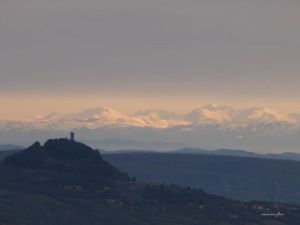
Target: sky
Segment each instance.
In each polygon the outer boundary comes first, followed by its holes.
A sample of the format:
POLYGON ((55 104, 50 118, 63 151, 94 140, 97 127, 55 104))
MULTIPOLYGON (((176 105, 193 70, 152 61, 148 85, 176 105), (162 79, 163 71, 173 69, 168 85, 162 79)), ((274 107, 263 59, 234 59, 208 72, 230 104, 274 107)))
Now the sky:
POLYGON ((300 15, 300 0, 150 0, 0 0, 0 118, 13 119, 23 119, 33 115, 56 111, 61 112, 77 111, 90 107, 107 106, 128 112, 148 108, 161 108, 184 112, 196 107, 209 103, 233 105, 237 107, 267 106, 286 112, 300 112, 300 31, 299 27, 300 15))

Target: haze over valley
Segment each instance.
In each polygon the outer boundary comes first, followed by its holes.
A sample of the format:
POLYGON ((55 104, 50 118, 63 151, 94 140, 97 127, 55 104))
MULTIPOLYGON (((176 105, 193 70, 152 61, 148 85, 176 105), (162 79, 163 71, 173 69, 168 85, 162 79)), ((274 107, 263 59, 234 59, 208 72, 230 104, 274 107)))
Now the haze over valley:
POLYGON ((80 133, 80 138, 95 147, 110 150, 124 149, 163 150, 177 149, 187 147, 193 147, 209 149, 227 148, 251 150, 259 153, 270 152, 286 152, 290 151, 299 152, 300 118, 299 114, 285 114, 273 109, 265 108, 255 108, 237 109, 231 106, 219 106, 211 104, 196 108, 184 114, 161 110, 153 110, 139 111, 135 113, 125 113, 109 108, 102 107, 86 110, 78 113, 68 114, 51 113, 46 115, 37 116, 30 120, 17 121, 11 120, 0 120, 0 133, 6 143, 19 144, 25 145, 33 141, 37 138, 42 141, 51 136, 55 137, 60 136, 72 130, 80 133))

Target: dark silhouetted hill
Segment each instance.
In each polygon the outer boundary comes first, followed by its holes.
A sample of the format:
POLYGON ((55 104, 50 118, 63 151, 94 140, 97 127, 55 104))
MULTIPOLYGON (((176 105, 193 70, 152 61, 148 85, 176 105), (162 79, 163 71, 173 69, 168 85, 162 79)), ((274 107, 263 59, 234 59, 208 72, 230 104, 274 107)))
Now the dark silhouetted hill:
MULTIPOLYGON (((22 152, 16 153, 5 158, 0 166, 0 225, 64 225, 69 224, 78 225, 206 225, 296 225, 294 221, 300 221, 300 207, 293 205, 264 202, 242 202, 208 194, 199 189, 184 187, 172 184, 150 184, 138 181, 129 177, 102 159, 100 153, 83 144, 65 139, 48 140, 44 145, 36 143, 22 152), (276 213, 278 212, 284 213, 283 217, 264 217, 261 213, 276 213)), ((154 169, 158 164, 153 164, 154 169)))
POLYGON ((44 146, 41 146, 39 142, 37 142, 25 150, 10 156, 6 157, 3 161, 4 164, 8 164, 12 165, 16 167, 46 170, 54 170, 74 172, 83 173, 96 173, 101 176, 112 176, 121 174, 119 171, 103 160, 99 152, 81 143, 80 143, 66 139, 59 139, 57 140, 50 140, 46 142, 44 146))
POLYGON ((2 166, 16 168, 19 172, 28 171, 35 171, 40 178, 38 181, 35 177, 26 177, 37 185, 39 183, 48 187, 54 187, 58 185, 83 185, 87 188, 97 188, 97 186, 102 185, 111 184, 112 181, 118 179, 129 179, 127 175, 123 173, 103 160, 99 152, 81 143, 65 139, 48 140, 43 146, 38 142, 29 147, 25 150, 6 157, 2 162, 2 166))
POLYGON ((20 149, 16 149, 18 150, 4 150, 0 151, 0 161, 1 161, 6 157, 10 155, 14 155, 13 154, 23 151, 20 149))

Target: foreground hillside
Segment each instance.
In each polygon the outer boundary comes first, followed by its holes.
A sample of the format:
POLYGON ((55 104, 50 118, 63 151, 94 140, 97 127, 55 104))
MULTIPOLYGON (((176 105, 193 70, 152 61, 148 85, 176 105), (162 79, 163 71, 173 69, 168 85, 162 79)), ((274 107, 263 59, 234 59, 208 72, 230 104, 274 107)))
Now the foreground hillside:
POLYGON ((232 198, 242 200, 260 200, 295 203, 300 204, 300 162, 294 161, 263 159, 228 156, 180 154, 138 153, 118 154, 106 154, 102 156, 113 165, 132 176, 148 182, 161 183, 174 183, 180 185, 201 188, 207 192, 232 198))
POLYGON ((48 140, 43 146, 37 143, 25 150, 5 158, 0 165, 0 224, 7 225, 64 225, 68 224, 79 225, 195 225, 295 225, 295 221, 300 221, 300 207, 289 205, 264 202, 257 202, 245 203, 207 194, 200 190, 189 188, 184 188, 174 185, 152 185, 136 181, 103 160, 100 154, 87 146, 67 139, 48 140), (270 214, 279 212, 285 215, 277 217, 271 217, 262 216, 262 212, 270 214))

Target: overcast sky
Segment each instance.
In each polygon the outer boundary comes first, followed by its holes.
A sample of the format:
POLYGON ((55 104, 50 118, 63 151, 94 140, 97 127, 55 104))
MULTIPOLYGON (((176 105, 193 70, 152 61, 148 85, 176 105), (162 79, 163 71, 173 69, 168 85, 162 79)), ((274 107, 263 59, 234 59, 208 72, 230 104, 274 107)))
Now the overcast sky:
POLYGON ((206 103, 231 104, 241 107, 264 105, 288 112, 300 112, 300 28, 300 0, 105 0, 0 0, 0 100, 1 106, 0 117, 15 118, 48 111, 63 111, 78 110, 85 107, 104 105, 130 111, 139 108, 162 108, 183 111, 206 103))

